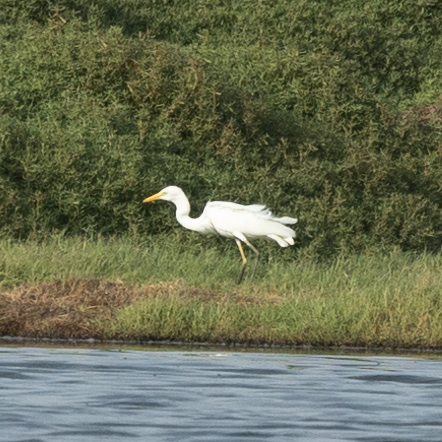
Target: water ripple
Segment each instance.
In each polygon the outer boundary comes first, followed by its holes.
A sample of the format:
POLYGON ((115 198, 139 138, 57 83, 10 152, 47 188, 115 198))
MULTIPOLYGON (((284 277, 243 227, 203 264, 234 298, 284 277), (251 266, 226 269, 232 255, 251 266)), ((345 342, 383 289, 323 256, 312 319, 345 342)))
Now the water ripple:
POLYGON ((227 442, 256 441, 372 441, 393 442, 440 441, 442 432, 442 360, 399 357, 358 357, 255 353, 155 351, 76 349, 5 347, 0 350, 0 419, 2 423, 0 441, 23 442, 123 441, 127 440, 227 442))

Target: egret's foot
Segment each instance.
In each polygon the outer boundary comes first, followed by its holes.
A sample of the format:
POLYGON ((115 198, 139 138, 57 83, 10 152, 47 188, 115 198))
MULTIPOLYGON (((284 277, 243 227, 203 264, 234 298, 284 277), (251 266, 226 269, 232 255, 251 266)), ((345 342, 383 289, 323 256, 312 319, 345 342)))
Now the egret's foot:
POLYGON ((245 267, 247 266, 243 265, 240 272, 237 282, 238 285, 242 283, 244 275, 245 269, 245 267))
POLYGON ((253 281, 256 271, 260 256, 259 254, 260 253, 256 254, 256 257, 253 270, 252 275, 250 281, 250 282, 254 282, 253 281))

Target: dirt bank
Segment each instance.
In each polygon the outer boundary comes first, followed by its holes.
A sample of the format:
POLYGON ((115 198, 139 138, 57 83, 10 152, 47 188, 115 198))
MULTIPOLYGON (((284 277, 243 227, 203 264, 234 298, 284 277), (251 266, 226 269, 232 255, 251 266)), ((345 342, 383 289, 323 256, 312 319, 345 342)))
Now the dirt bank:
POLYGON ((22 285, 9 291, 0 293, 0 336, 16 336, 38 338, 68 338, 86 339, 90 338, 109 339, 114 337, 105 335, 99 325, 104 321, 111 320, 116 310, 141 298, 170 297, 171 296, 213 303, 219 303, 228 296, 230 300, 242 305, 247 304, 278 303, 282 299, 275 295, 262 297, 246 296, 237 293, 223 294, 208 290, 187 286, 183 283, 165 283, 154 285, 137 286, 103 280, 73 280, 64 282, 59 281, 34 285, 22 285))

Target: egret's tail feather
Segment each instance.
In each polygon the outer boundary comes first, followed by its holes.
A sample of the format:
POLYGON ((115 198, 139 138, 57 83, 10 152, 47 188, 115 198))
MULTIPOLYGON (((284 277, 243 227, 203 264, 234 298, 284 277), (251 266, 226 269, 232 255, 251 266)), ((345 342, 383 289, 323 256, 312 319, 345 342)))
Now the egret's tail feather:
MULTIPOLYGON (((288 240, 287 242, 287 238, 283 238, 275 234, 269 234, 268 237, 274 240, 282 247, 287 247, 291 244, 288 240)), ((290 239, 293 241, 291 238, 290 239)))
POLYGON ((282 218, 278 218, 277 221, 283 224, 296 224, 298 221, 299 220, 294 218, 288 217, 280 217, 282 218))
POLYGON ((294 239, 291 237, 285 237, 284 239, 288 244, 293 245, 294 245, 294 239))

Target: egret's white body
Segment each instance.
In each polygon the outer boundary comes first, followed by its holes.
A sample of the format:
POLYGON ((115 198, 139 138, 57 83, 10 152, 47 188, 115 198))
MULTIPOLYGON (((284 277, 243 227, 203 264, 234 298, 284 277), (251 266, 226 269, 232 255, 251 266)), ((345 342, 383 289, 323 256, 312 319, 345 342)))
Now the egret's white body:
POLYGON ((190 218, 190 203, 181 188, 174 186, 169 186, 153 196, 147 198, 142 202, 148 202, 160 199, 172 202, 176 207, 176 217, 179 223, 185 228, 205 234, 216 234, 235 239, 238 245, 243 261, 243 266, 238 282, 241 282, 247 261, 241 246, 241 241, 246 244, 257 254, 252 279, 255 272, 259 257, 259 253, 248 240, 255 238, 268 238, 274 240, 282 247, 287 247, 294 244, 295 231, 285 224, 296 224, 297 219, 289 217, 278 218, 272 215, 272 212, 263 205, 242 205, 230 202, 208 202, 201 216, 197 218, 190 218))

